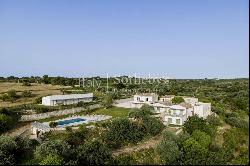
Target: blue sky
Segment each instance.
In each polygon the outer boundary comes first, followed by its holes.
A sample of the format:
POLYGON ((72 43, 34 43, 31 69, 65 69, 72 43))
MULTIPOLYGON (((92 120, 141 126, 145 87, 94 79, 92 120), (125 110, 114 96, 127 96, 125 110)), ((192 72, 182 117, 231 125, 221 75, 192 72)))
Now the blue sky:
POLYGON ((216 77, 223 78, 248 77, 249 73, 249 15, 248 0, 104 0, 21 0, 0 0, 0 76, 14 75, 19 76, 43 75, 76 77, 83 76, 104 76, 108 73, 110 75, 131 75, 135 73, 139 76, 162 76, 172 78, 212 78, 216 77))

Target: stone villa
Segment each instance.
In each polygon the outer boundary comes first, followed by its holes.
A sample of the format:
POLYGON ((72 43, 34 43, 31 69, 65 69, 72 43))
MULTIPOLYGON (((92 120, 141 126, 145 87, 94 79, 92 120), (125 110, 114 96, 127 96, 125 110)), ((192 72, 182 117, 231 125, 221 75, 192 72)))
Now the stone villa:
POLYGON ((139 108, 143 106, 141 105, 147 104, 153 107, 155 112, 160 114, 163 120, 166 124, 183 125, 183 124, 187 119, 190 116, 197 115, 205 119, 207 118, 207 116, 211 114, 211 103, 207 103, 199 102, 197 98, 185 96, 182 96, 185 102, 183 102, 179 104, 174 104, 170 101, 176 96, 173 95, 163 96, 159 98, 157 94, 151 93, 142 93, 144 94, 140 94, 134 95, 133 99, 134 100, 130 102, 130 108, 139 108))

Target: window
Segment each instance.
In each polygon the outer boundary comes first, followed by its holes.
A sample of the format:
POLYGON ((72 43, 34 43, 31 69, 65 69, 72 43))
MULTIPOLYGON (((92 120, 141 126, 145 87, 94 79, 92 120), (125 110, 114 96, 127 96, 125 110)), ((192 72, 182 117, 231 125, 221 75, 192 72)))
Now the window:
POLYGON ((148 101, 148 98, 146 98, 146 101, 148 101))
POLYGON ((176 124, 180 124, 180 119, 176 119, 176 124))
POLYGON ((140 101, 140 97, 137 97, 137 101, 140 101))
POLYGON ((172 123, 172 118, 168 118, 168 123, 172 123))

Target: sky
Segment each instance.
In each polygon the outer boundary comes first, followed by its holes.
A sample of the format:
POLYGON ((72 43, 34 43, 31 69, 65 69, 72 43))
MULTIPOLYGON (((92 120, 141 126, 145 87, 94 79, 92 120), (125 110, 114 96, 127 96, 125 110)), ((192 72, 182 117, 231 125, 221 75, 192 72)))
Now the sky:
POLYGON ((249 77, 249 0, 21 0, 0 0, 0 76, 42 76, 46 74, 50 76, 84 77, 93 76, 113 76, 128 75, 175 78, 230 78, 249 77))

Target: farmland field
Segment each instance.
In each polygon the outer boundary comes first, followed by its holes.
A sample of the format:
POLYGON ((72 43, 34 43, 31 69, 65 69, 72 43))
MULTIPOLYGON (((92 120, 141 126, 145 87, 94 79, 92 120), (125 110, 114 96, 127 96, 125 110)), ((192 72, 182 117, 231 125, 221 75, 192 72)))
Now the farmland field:
POLYGON ((61 94, 63 93, 59 90, 64 86, 45 84, 40 84, 32 83, 31 86, 23 86, 22 83, 16 83, 2 82, 4 83, 0 83, 0 95, 2 95, 10 90, 15 90, 19 96, 23 91, 27 90, 32 92, 33 96, 28 98, 21 98, 12 103, 13 102, 8 101, 4 101, 0 100, 0 108, 3 107, 7 107, 19 105, 24 104, 32 103, 38 97, 49 95, 61 94))

